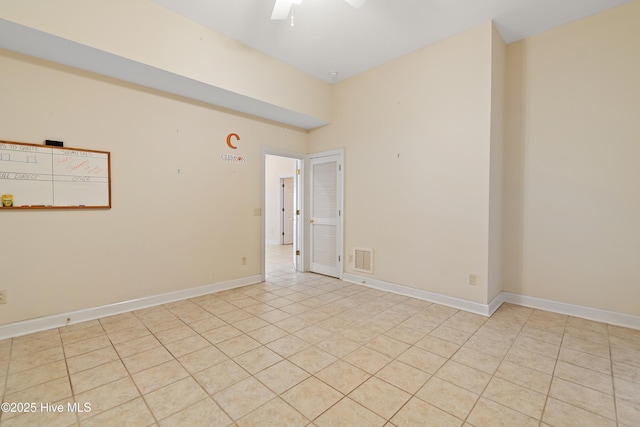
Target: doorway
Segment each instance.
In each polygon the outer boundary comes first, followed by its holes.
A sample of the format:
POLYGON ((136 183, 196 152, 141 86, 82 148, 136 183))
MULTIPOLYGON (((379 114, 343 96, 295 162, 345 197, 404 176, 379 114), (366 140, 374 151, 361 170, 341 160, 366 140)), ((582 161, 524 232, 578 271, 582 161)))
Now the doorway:
POLYGON ((344 149, 306 155, 283 153, 263 148, 262 153, 263 198, 262 255, 262 270, 263 281, 270 275, 310 271, 341 279, 343 271, 343 203, 344 149), (286 179, 293 177, 292 230, 293 244, 288 243, 285 224, 287 216, 285 203, 286 179))
POLYGON ((298 173, 301 160, 297 158, 284 155, 270 154, 265 153, 264 161, 264 264, 263 272, 268 274, 276 272, 284 274, 294 272, 299 269, 299 258, 296 254, 299 238, 297 213, 300 209, 299 197, 300 197, 298 173))

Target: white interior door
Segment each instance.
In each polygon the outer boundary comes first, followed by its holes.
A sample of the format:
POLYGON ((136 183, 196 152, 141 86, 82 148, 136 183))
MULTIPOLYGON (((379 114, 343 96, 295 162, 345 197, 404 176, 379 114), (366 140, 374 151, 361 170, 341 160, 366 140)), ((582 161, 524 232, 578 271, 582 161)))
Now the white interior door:
POLYGON ((342 244, 342 153, 334 154, 315 154, 310 156, 309 167, 309 206, 309 248, 310 271, 335 277, 341 278, 343 269, 342 244))
POLYGON ((281 220, 282 238, 281 243, 284 245, 293 244, 294 236, 294 180, 291 176, 290 178, 281 178, 281 220))

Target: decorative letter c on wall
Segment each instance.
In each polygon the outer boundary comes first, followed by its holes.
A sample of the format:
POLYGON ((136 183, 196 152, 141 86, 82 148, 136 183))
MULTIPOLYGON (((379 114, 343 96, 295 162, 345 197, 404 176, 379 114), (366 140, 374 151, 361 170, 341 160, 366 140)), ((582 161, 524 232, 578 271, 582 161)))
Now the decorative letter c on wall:
POLYGON ((240 139, 239 135, 234 133, 230 133, 227 137, 226 141, 228 146, 233 149, 237 149, 237 146, 234 146, 231 142, 231 138, 234 137, 235 137, 236 140, 240 140, 240 139))

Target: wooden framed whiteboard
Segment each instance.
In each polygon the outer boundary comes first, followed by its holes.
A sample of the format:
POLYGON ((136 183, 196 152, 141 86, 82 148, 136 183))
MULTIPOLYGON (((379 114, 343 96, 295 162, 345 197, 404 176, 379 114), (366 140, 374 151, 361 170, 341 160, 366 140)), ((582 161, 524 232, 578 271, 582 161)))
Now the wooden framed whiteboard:
POLYGON ((13 199, 13 207, 5 207, 0 204, 0 210, 27 209, 111 208, 110 161, 110 152, 69 148, 14 142, 0 140, 0 195, 11 195, 13 199))

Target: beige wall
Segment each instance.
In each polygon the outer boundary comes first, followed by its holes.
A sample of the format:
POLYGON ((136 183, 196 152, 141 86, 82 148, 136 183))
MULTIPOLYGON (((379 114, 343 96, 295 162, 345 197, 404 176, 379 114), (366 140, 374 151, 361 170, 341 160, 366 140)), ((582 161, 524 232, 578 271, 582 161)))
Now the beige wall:
POLYGON ((0 51, 0 92, 4 101, 0 103, 0 127, 4 140, 41 143, 46 139, 64 140, 66 146, 110 151, 112 163, 112 210, 34 211, 0 211, 2 238, 0 253, 2 271, 2 288, 8 291, 8 303, 0 308, 0 324, 160 294, 260 274, 261 217, 254 215, 254 209, 261 207, 261 146, 292 152, 307 153, 308 133, 247 118, 190 101, 5 51, 0 51), (225 164, 219 157, 224 153, 246 156, 246 164, 225 164), (226 146, 226 134, 239 133, 238 150, 233 151, 226 146), (241 259, 246 256, 248 265, 241 265, 241 259))
POLYGON ((640 316, 640 168, 637 163, 640 158, 640 50, 640 2, 636 1, 508 46, 508 89, 505 204, 505 290, 519 294, 640 316))
MULTIPOLYGON (((373 278, 481 303, 487 303, 489 207, 492 24, 488 22, 479 26, 337 84, 334 88, 332 103, 332 124, 311 132, 311 150, 317 152, 345 146, 345 253, 349 254, 356 246, 375 250, 373 278), (478 286, 468 286, 468 273, 478 274, 478 286)), ((357 273, 345 262, 345 271, 357 273)))

